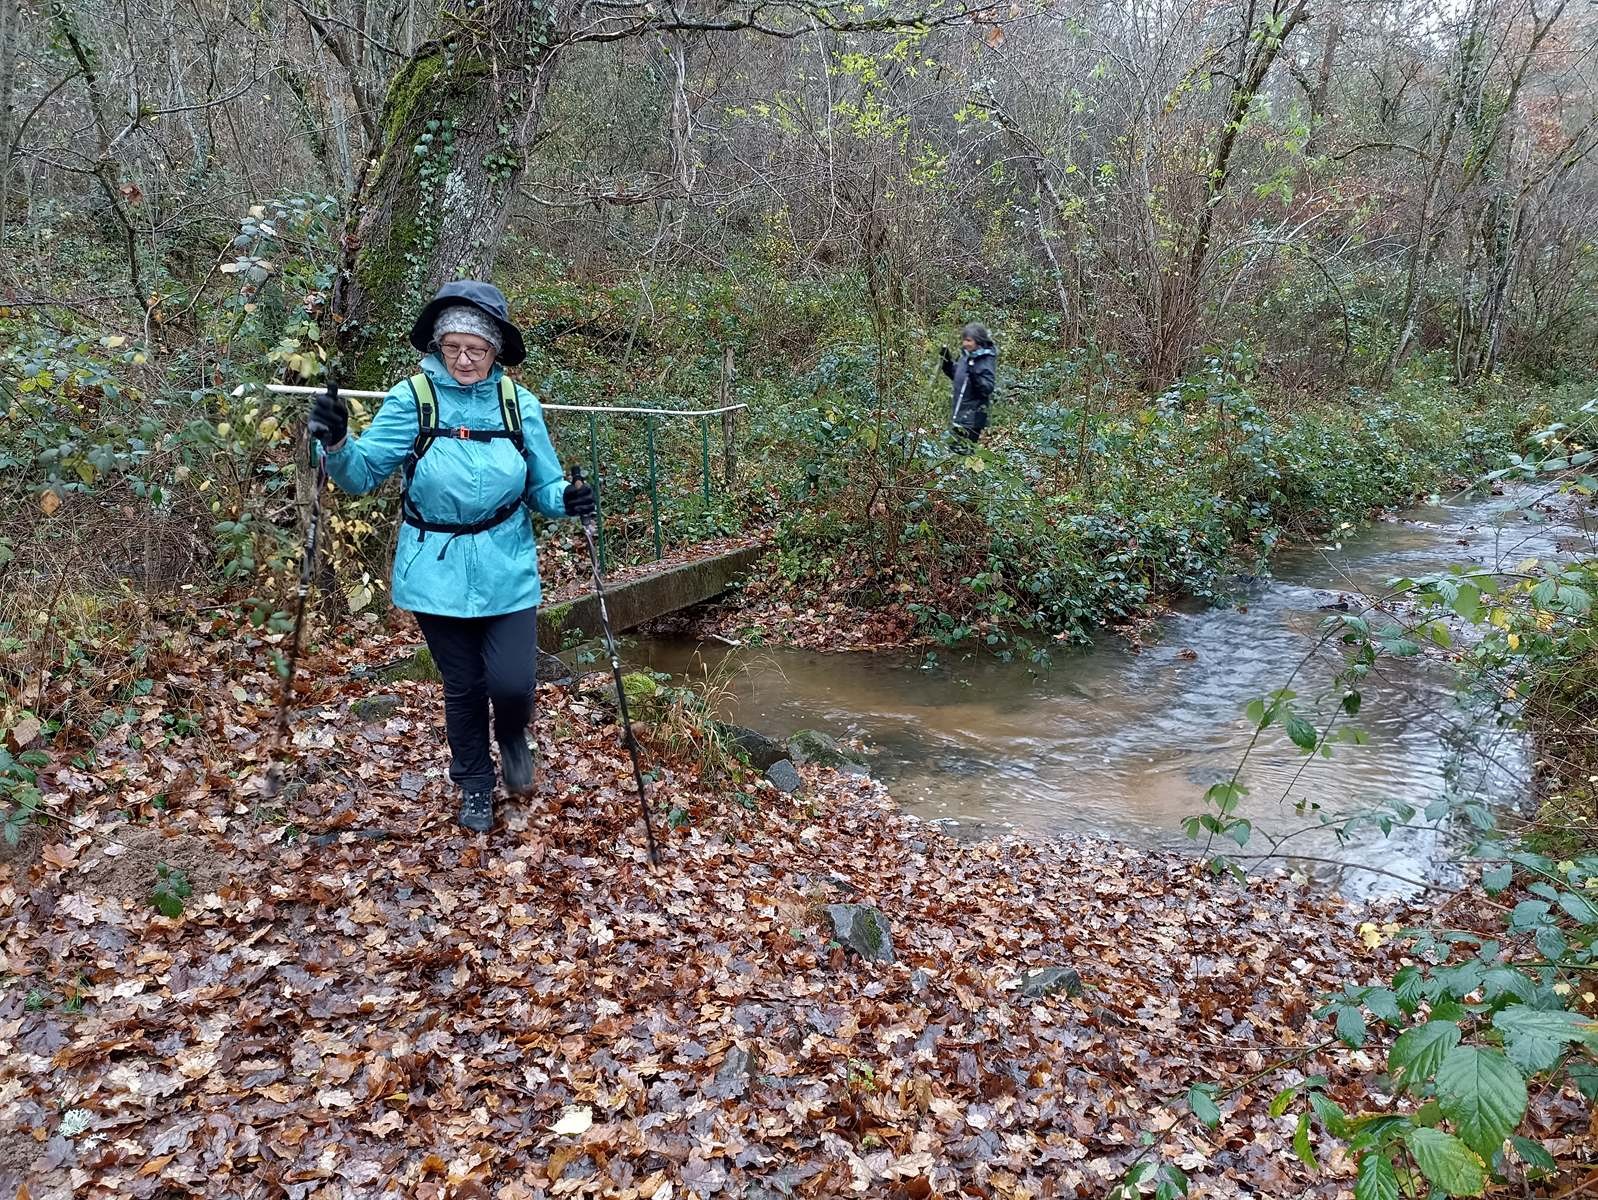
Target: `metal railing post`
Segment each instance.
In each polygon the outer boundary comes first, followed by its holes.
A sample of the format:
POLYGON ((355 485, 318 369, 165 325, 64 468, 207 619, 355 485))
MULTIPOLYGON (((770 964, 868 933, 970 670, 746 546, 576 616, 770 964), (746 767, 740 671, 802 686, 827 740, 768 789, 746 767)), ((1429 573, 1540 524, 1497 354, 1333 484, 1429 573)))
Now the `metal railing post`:
POLYGON ((703 500, 708 508, 711 496, 710 485, 710 464, 709 431, 708 417, 701 417, 702 449, 702 490, 703 500))
MULTIPOLYGON (((596 526, 598 558, 601 574, 608 573, 603 511, 603 491, 596 491, 596 526)), ((601 479, 597 446, 597 414, 590 412, 588 418, 592 478, 596 489, 600 488, 601 479)))
POLYGON ((650 495, 652 515, 654 547, 656 562, 663 557, 661 536, 657 465, 654 432, 654 415, 646 415, 646 434, 650 495))

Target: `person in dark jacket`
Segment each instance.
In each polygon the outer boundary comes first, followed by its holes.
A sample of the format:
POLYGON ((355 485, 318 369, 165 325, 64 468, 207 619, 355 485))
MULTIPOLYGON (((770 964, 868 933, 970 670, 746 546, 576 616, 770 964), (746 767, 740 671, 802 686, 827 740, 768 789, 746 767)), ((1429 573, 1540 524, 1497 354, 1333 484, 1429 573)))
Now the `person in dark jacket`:
POLYGON ((956 359, 946 347, 940 347, 941 369, 952 381, 951 423, 957 449, 969 449, 964 443, 977 443, 988 422, 990 402, 994 391, 997 354, 991 335, 985 326, 975 321, 963 326, 960 354, 956 359))
POLYGON ((370 493, 398 470, 403 476, 401 529, 393 568, 392 593, 396 606, 413 611, 443 681, 446 732, 452 755, 450 777, 461 790, 459 824, 479 834, 491 830, 496 773, 491 753, 490 711, 506 790, 523 794, 534 785, 534 763, 526 734, 533 713, 538 605, 543 597, 530 509, 552 518, 594 514, 598 500, 588 483, 566 483, 536 396, 503 372, 525 360, 524 343, 499 289, 487 282, 466 280, 446 284, 422 310, 411 332, 410 342, 422 356, 417 374, 393 386, 364 434, 351 436, 347 404, 331 386, 313 405, 310 429, 323 448, 331 478, 349 494, 370 493))

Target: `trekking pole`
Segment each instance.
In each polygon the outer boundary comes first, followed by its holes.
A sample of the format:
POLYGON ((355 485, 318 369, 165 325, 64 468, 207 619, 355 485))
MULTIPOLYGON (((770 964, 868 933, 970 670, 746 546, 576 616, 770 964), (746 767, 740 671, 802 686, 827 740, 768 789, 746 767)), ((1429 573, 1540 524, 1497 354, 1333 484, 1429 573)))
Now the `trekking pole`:
MULTIPOLYGON (((323 495, 328 479, 327 455, 319 452, 318 439, 307 429, 308 452, 314 473, 313 491, 310 502, 296 594, 295 611, 289 651, 277 708, 277 718, 269 752, 269 766, 266 781, 266 798, 271 799, 277 796, 282 785, 281 751, 290 734, 290 707, 298 670, 304 621, 318 554, 323 495)), ((336 390, 336 383, 330 372, 327 387, 336 390)))
MULTIPOLYGON (((647 804, 638 744, 632 728, 619 657, 609 619, 594 535, 596 519, 591 513, 580 519, 589 555, 602 627, 610 659, 623 727, 624 740, 630 754, 647 839, 649 860, 652 865, 659 865, 660 857, 647 804)), ((584 483, 584 476, 581 467, 573 467, 573 483, 584 483)))

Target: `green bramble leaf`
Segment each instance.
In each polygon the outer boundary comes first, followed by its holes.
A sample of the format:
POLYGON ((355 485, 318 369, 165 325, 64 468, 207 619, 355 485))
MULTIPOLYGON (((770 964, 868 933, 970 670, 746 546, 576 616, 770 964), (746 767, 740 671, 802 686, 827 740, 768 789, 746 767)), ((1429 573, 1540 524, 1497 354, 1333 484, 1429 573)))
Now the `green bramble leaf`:
POLYGON ((1486 1176, 1483 1163, 1464 1142, 1450 1134, 1434 1128, 1419 1127, 1405 1133, 1404 1141, 1427 1180, 1450 1196, 1480 1196, 1485 1188, 1486 1176))
POLYGON ((1363 1155, 1359 1161, 1354 1191, 1355 1200, 1399 1200, 1399 1184, 1393 1164, 1383 1153, 1371 1151, 1363 1155))
POLYGON ((1417 1084, 1433 1075, 1448 1052, 1459 1044, 1461 1033, 1459 1026, 1453 1022, 1433 1020, 1407 1030, 1396 1039, 1389 1053, 1388 1065, 1396 1083, 1403 1088, 1414 1090, 1417 1084))
POLYGON ((1215 1101, 1215 1085, 1206 1083, 1192 1085, 1187 1094, 1187 1102, 1196 1117, 1208 1127, 1213 1129, 1221 1123, 1222 1115, 1215 1101))
POLYGON ((1506 1137, 1518 1126, 1526 1110, 1528 1099, 1524 1078, 1501 1052, 1473 1046, 1461 1046, 1451 1051, 1438 1067, 1436 1079, 1439 1102, 1461 1139, 1487 1161, 1500 1150, 1506 1137))

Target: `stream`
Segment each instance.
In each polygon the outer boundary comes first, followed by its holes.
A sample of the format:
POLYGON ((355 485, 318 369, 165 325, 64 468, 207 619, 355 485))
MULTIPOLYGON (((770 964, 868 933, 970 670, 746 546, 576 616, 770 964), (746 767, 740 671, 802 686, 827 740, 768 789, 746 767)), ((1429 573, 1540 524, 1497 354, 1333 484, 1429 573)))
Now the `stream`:
MULTIPOLYGON (((968 835, 1007 831, 1105 836, 1160 849, 1193 850, 1182 820, 1201 811, 1207 786, 1230 777, 1254 732, 1243 711, 1248 701, 1279 688, 1313 646, 1328 605, 1380 591, 1389 580, 1467 563, 1500 566, 1572 552, 1589 541, 1569 525, 1530 521, 1516 506, 1530 495, 1511 494, 1418 507, 1348 532, 1342 542, 1282 549, 1272 559, 1272 576, 1242 583, 1228 606, 1176 610, 1162 618, 1160 642, 1136 653, 1108 632, 1091 648, 1057 651, 1047 672, 980 654, 936 652, 827 653, 654 638, 635 641, 628 657, 655 670, 721 685, 723 717, 780 737, 805 727, 864 743, 874 772, 909 811, 968 835)), ((1456 698, 1453 673, 1438 655, 1382 659, 1379 678, 1368 679, 1356 725, 1370 735, 1366 746, 1337 745, 1330 758, 1308 758, 1275 726, 1266 731, 1241 774, 1250 791, 1239 810, 1258 830, 1243 854, 1270 849, 1260 835, 1295 835, 1281 848, 1304 873, 1334 881, 1351 897, 1413 892, 1398 876, 1430 879, 1446 868, 1448 829, 1421 814, 1441 795, 1470 796, 1496 806, 1514 805, 1528 795, 1530 764, 1526 735, 1497 725, 1456 698), (1342 845, 1322 817, 1367 810, 1398 799, 1422 811, 1388 837, 1368 826, 1342 845)), ((1304 716, 1337 702, 1327 691, 1342 660, 1334 645, 1308 663, 1294 684, 1304 716)))

